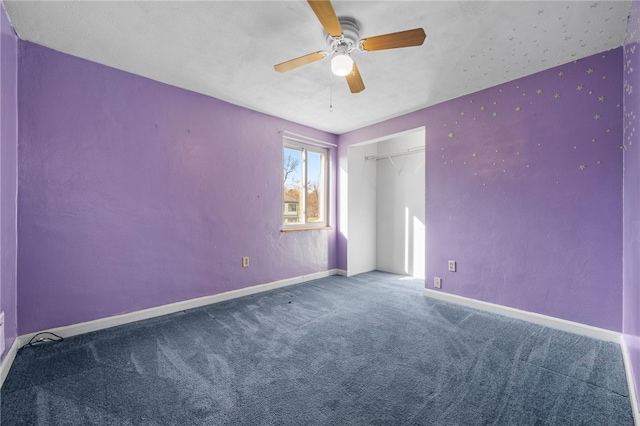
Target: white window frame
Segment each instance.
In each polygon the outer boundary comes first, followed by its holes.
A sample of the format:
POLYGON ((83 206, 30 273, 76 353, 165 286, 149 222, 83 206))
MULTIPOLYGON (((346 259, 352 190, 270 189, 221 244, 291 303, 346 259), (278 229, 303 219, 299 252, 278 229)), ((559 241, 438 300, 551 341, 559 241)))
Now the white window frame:
MULTIPOLYGON (((297 209, 301 215, 302 221, 298 223, 287 222, 283 211, 281 219, 283 231, 313 229, 329 228, 329 181, 330 159, 330 151, 329 149, 285 138, 283 138, 282 155, 282 176, 281 181, 284 185, 284 176, 285 148, 289 148, 298 150, 302 150, 302 184, 301 199, 297 209), (307 152, 317 153, 322 155, 323 161, 322 167, 323 171, 323 177, 319 183, 321 197, 319 209, 321 212, 323 220, 309 223, 306 222, 306 203, 307 185, 308 181, 307 176, 307 152)), ((284 206, 284 186, 281 191, 282 197, 282 201, 281 205, 284 206)))

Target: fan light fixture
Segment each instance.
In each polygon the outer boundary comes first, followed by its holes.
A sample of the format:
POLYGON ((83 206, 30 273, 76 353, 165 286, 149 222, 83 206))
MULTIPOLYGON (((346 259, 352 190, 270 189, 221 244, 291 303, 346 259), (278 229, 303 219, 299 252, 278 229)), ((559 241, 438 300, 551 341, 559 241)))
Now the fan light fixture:
POLYGON ((334 56, 331 61, 331 70, 335 75, 340 76, 346 76, 352 72, 354 60, 345 52, 339 53, 334 56))

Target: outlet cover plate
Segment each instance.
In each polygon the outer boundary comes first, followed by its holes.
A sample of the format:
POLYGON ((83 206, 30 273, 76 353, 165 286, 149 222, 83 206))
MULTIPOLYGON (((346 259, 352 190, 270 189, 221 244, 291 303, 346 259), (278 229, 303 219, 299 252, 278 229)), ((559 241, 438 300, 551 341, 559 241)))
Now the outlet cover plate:
POLYGON ((439 277, 434 277, 434 288, 441 289, 442 283, 442 279, 439 277))
POLYGON ((449 272, 456 272, 456 261, 454 260, 449 260, 448 263, 448 268, 449 272))

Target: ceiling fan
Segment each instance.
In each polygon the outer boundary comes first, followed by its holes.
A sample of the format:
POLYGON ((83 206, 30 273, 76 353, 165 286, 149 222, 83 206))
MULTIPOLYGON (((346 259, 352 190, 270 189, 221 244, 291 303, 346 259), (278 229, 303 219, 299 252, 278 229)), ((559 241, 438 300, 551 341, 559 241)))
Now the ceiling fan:
POLYGON ((338 18, 329 0, 307 0, 312 9, 327 33, 327 41, 330 47, 330 51, 318 51, 273 66, 276 71, 283 73, 320 60, 332 55, 331 70, 336 75, 345 77, 351 92, 356 93, 363 91, 365 87, 357 66, 350 55, 353 50, 358 50, 366 52, 422 45, 426 37, 424 29, 418 28, 361 39, 359 39, 359 28, 357 22, 351 18, 338 18))

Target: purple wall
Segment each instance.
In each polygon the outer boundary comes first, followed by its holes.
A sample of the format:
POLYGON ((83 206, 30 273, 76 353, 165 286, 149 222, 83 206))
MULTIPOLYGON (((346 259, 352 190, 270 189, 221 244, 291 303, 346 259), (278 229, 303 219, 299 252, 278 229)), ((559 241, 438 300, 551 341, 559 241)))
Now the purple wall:
POLYGON ((16 203, 17 181, 16 171, 17 163, 17 38, 7 18, 4 8, 0 8, 0 185, 0 308, 5 314, 5 353, 17 336, 17 305, 16 258, 16 203))
POLYGON ((20 334, 61 326, 335 268, 335 229, 280 233, 281 217, 282 141, 279 131, 284 129, 335 143, 335 136, 64 54, 20 40, 18 102, 19 111, 18 284, 18 321, 20 334), (250 256, 250 268, 241 268, 241 256, 250 256))
POLYGON ((624 52, 624 187, 623 230, 623 323, 624 343, 630 355, 636 390, 640 391, 640 194, 638 190, 640 186, 640 143, 639 122, 636 117, 640 111, 640 2, 634 1, 631 6, 630 15, 625 41, 624 52))
MULTIPOLYGON (((596 55, 343 135, 339 137, 339 163, 345 160, 348 145, 423 126, 426 130, 426 284, 431 284, 434 276, 444 277, 442 291, 616 331, 622 331, 622 127, 622 52, 621 48, 596 55), (458 273, 447 273, 447 259, 457 260, 458 273)), ((346 269, 346 241, 339 239, 338 266, 346 269)))

